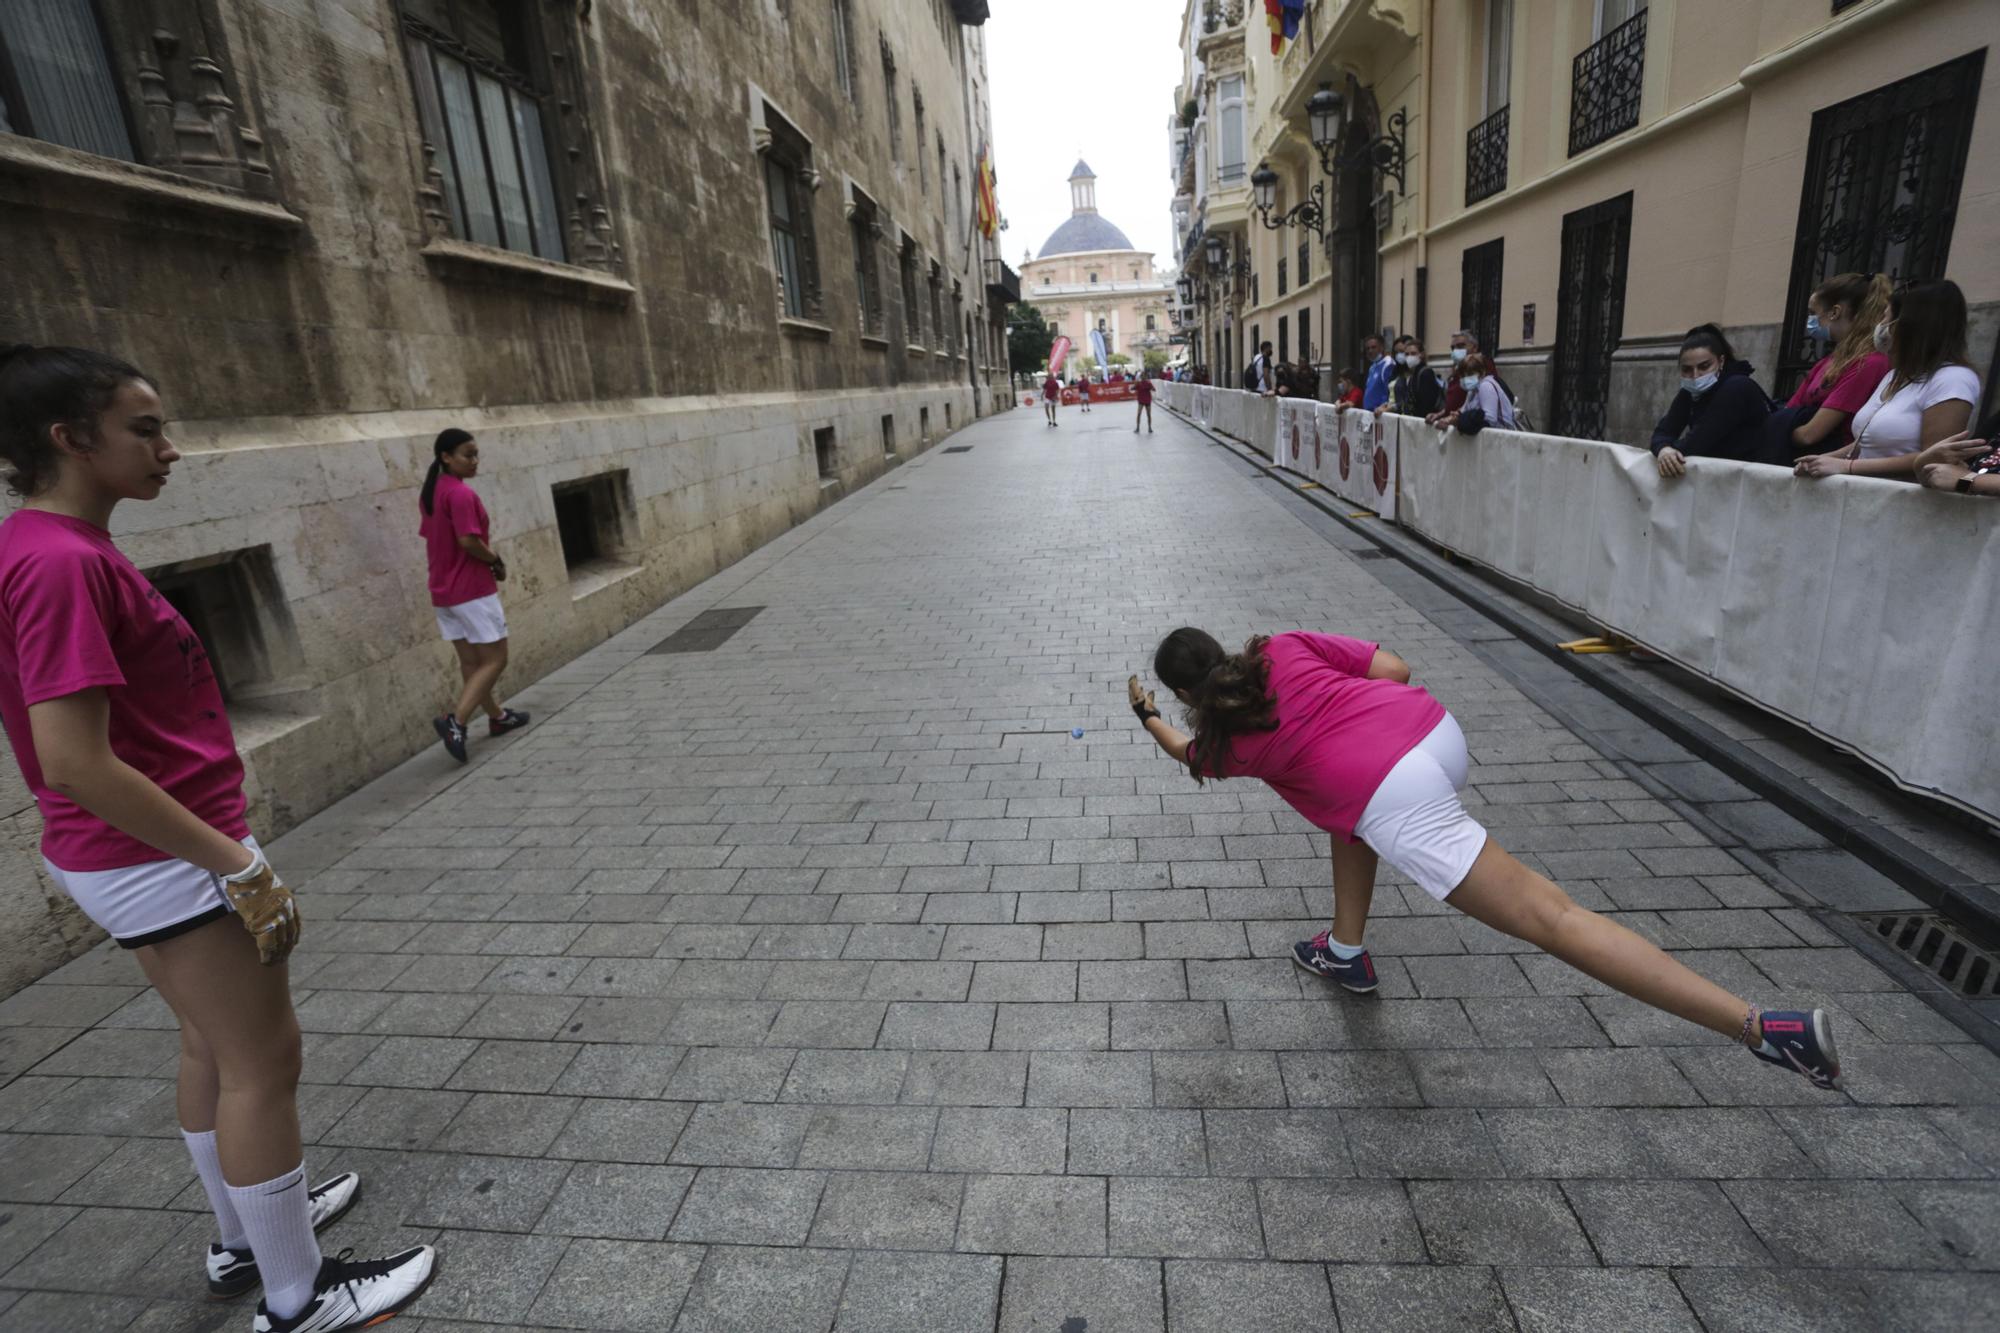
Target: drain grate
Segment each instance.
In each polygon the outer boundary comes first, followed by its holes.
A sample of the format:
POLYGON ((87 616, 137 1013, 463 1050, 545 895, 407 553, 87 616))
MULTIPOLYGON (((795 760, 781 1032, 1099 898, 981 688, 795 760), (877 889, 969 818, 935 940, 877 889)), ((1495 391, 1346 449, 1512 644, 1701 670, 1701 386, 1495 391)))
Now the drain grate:
POLYGON ((974 446, 953 446, 945 448, 942 452, 946 454, 957 454, 970 452, 974 446))
POLYGON ((761 606, 710 609, 701 613, 648 650, 648 655, 708 652, 717 649, 765 608, 761 606))
POLYGON ((2000 997, 2000 959, 1968 938, 1952 922, 1934 913, 1863 914, 1854 914, 1861 923, 1922 968, 1940 978, 1957 993, 1972 998, 2000 997))

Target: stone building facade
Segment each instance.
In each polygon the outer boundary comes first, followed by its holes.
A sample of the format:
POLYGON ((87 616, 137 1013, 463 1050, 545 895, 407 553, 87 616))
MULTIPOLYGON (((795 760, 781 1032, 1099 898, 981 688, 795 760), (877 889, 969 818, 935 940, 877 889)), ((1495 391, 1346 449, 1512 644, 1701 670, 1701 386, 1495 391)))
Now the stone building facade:
POLYGON ((1095 174, 1079 159, 1070 176, 1073 209, 1071 217, 1058 226, 1035 255, 1024 255, 1021 270, 1022 299, 1037 309, 1058 334, 1070 337, 1073 347, 1071 368, 1091 353, 1090 331, 1102 331, 1108 354, 1129 356, 1133 369, 1143 366, 1148 351, 1167 356, 1173 331, 1170 308, 1171 282, 1155 273, 1153 254, 1135 249, 1126 234, 1096 210, 1095 174))
POLYGON ((1805 300, 1820 279, 1851 269, 1957 281, 1971 305, 1971 359, 1990 387, 2000 366, 2000 223, 1989 203, 2000 188, 2000 125, 1990 113, 2000 78, 1990 0, 1774 0, 1749 8, 1730 0, 1469 0, 1449 6, 1390 0, 1322 0, 1307 7, 1299 36, 1273 56, 1261 9, 1232 0, 1189 0, 1183 12, 1184 71, 1175 109, 1194 101, 1201 115, 1191 135, 1169 125, 1198 323, 1208 355, 1240 369, 1246 338, 1306 322, 1328 368, 1354 362, 1365 331, 1415 331, 1438 357, 1454 328, 1476 328, 1539 430, 1642 444, 1676 388, 1678 341, 1693 324, 1718 322, 1767 388, 1787 396, 1814 356, 1804 333, 1805 300), (1330 152, 1314 144, 1307 103, 1324 87, 1341 96, 1341 120, 1330 152), (1239 173, 1244 163, 1278 177, 1267 214, 1239 173), (1302 203, 1318 206, 1317 217, 1268 228, 1302 203), (1211 236, 1224 238, 1223 264, 1206 264, 1211 236))
MULTIPOLYGON (((483 494, 513 576, 505 587, 517 684, 543 674, 981 413, 1006 408, 1004 265, 976 222, 975 177, 990 123, 980 0, 356 0, 302 6, 285 0, 11 0, 0 20, 0 248, 0 341, 88 344, 124 355, 158 378, 185 461, 162 500, 120 509, 118 541, 196 621, 217 663, 248 766, 258 834, 272 836, 425 746, 456 673, 429 609, 415 497, 436 431, 457 424, 480 436, 483 494)), ((0 829, 0 995, 75 953, 90 930, 38 874, 38 816, 9 763, 0 829)))

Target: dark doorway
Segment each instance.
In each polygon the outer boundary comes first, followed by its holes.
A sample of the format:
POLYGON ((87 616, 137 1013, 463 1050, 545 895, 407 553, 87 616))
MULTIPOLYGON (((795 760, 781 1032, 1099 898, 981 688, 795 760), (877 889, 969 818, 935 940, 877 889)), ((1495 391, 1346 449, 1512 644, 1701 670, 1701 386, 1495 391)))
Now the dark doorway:
POLYGON ((1328 360, 1336 366, 1358 364, 1362 338, 1380 330, 1377 284, 1379 234, 1375 206, 1376 176, 1370 146, 1380 131, 1378 107, 1373 93, 1349 76, 1346 91, 1348 111, 1342 146, 1343 158, 1363 164, 1339 166, 1333 186, 1333 224, 1328 239, 1332 300, 1327 338, 1328 360))
POLYGON ((1497 239, 1465 250, 1462 257, 1462 279, 1459 327, 1471 330, 1482 350, 1490 356, 1499 350, 1502 279, 1504 260, 1504 238, 1497 239))
POLYGON ((1894 278, 1936 279, 1944 276, 1986 53, 1982 50, 1817 111, 1812 120, 1778 363, 1779 396, 1790 394, 1822 350, 1803 334, 1810 292, 1829 277, 1844 272, 1885 273, 1894 278))
POLYGON ((1603 439, 1612 355, 1621 337, 1633 195, 1628 193, 1567 215, 1563 219, 1552 398, 1552 429, 1555 434, 1588 439, 1603 439))

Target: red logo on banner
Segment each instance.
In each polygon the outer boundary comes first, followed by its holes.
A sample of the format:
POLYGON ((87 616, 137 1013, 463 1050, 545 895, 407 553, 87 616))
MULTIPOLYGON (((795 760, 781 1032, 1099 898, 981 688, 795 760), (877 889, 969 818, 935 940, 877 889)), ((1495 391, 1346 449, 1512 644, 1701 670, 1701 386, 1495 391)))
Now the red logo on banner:
POLYGON ((1350 472, 1350 445, 1343 430, 1339 439, 1339 475, 1343 481, 1349 480, 1350 472))
POLYGON ((1300 456, 1300 441, 1297 423, 1293 422, 1291 429, 1291 456, 1294 461, 1298 460, 1300 456))
POLYGON ((1389 482, 1389 464, 1386 450, 1378 447, 1374 450, 1373 463, 1373 476, 1378 495, 1386 493, 1389 482))

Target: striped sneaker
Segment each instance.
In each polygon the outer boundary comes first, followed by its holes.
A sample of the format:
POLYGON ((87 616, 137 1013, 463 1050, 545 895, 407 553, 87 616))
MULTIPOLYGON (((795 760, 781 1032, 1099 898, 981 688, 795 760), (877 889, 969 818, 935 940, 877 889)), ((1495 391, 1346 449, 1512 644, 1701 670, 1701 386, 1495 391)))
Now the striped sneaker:
POLYGON ((384 1322, 411 1304, 422 1294, 435 1273, 437 1251, 425 1244, 379 1260, 353 1261, 351 1249, 323 1259, 310 1303, 290 1318, 275 1317, 261 1301, 253 1322, 253 1333, 339 1333, 343 1330, 364 1328, 384 1322))
POLYGON ((1761 1028, 1767 1050, 1752 1048, 1752 1053, 1760 1059, 1800 1073, 1816 1087, 1832 1091, 1839 1088, 1840 1063, 1831 1028, 1831 1022, 1823 1009, 1808 1011, 1767 1011, 1761 1015, 1761 1028))
MULTIPOLYGON (((233 1248, 211 1242, 206 1259, 209 1299, 218 1300, 232 1299, 259 1285, 261 1278, 252 1251, 247 1247, 233 1248)), ((312 1225, 316 1232, 332 1224, 352 1206, 358 1196, 359 1176, 352 1172, 343 1172, 313 1188, 308 1196, 312 1225)))
POLYGON ((1339 957, 1330 948, 1330 930, 1294 945, 1293 956, 1296 965, 1315 974, 1332 980, 1352 992, 1365 993, 1374 991, 1379 984, 1368 953, 1365 949, 1353 958, 1345 959, 1339 957))

